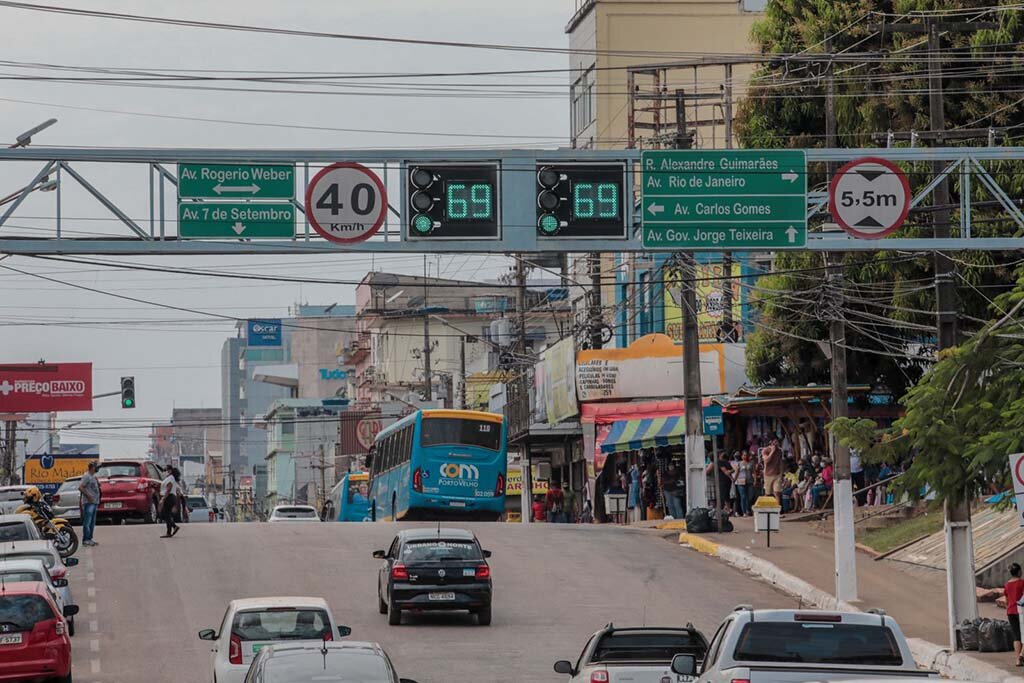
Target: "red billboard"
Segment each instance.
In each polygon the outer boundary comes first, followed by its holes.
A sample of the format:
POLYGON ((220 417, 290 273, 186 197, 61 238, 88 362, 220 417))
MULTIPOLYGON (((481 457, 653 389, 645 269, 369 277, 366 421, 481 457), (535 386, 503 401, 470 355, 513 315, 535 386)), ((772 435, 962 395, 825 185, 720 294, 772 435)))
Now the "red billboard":
POLYGON ((92 363, 68 363, 46 364, 45 363, 0 365, 0 412, 92 411, 92 363))

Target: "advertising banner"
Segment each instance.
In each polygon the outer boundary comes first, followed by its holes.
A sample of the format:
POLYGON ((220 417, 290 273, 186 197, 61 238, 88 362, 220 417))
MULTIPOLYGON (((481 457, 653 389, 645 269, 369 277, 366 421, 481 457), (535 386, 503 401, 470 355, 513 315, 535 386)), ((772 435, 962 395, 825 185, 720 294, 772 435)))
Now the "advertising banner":
POLYGON ((46 364, 22 364, 0 365, 0 412, 19 413, 65 411, 92 411, 92 363, 68 363, 46 364))
POLYGON ((247 345, 251 347, 276 347, 282 345, 282 323, 281 319, 265 319, 263 320, 251 320, 247 321, 247 345))
POLYGON ((99 459, 99 455, 90 455, 79 453, 69 454, 45 454, 32 456, 25 461, 23 472, 23 482, 27 485, 36 485, 43 493, 55 493, 66 478, 77 477, 85 473, 89 462, 94 462, 99 459))
POLYGON ((557 424, 578 414, 576 395, 575 368, 575 355, 574 338, 568 337, 547 348, 541 355, 544 370, 543 375, 546 419, 549 424, 557 424))
MULTIPOLYGON (((518 496, 522 494, 523 484, 522 469, 521 465, 510 465, 507 470, 506 489, 506 496, 518 496)), ((548 482, 537 478, 537 466, 531 466, 532 480, 532 491, 533 495, 543 495, 547 493, 548 489, 548 482)))
MULTIPOLYGON (((722 329, 724 306, 724 293, 728 287, 732 292, 732 317, 734 328, 734 341, 742 340, 742 305, 745 300, 744 291, 741 286, 742 264, 734 261, 732 265, 731 279, 727 279, 722 262, 696 264, 696 302, 699 340, 703 342, 722 341, 722 329)), ((666 282, 664 290, 665 332, 677 343, 681 343, 683 326, 681 302, 680 269, 666 269, 666 282)))

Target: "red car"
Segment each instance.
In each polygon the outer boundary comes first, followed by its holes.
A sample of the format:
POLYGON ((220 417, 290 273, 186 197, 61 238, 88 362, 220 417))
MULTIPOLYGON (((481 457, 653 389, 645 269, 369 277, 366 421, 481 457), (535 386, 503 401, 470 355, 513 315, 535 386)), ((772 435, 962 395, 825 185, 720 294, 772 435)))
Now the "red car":
POLYGON ((101 493, 100 506, 97 513, 98 520, 118 520, 126 518, 138 518, 148 523, 156 523, 158 516, 159 490, 162 476, 155 463, 147 460, 104 460, 99 462, 96 474, 100 485, 101 493))
POLYGON ((63 683, 71 683, 71 646, 66 618, 76 614, 79 607, 72 605, 66 606, 62 614, 52 599, 46 586, 40 582, 17 582, 6 584, 0 598, 0 681, 57 681, 63 683))

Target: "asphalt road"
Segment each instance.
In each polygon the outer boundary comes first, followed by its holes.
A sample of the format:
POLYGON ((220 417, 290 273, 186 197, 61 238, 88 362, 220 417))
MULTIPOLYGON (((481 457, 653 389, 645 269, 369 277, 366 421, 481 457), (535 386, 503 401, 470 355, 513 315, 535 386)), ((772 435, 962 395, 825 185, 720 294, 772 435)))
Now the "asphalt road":
POLYGON ((619 626, 696 624, 709 638, 722 617, 737 603, 752 603, 761 607, 794 606, 794 601, 761 582, 666 540, 656 531, 602 526, 470 524, 492 556, 495 590, 493 625, 478 628, 472 617, 455 614, 406 617, 404 625, 391 628, 377 611, 375 585, 378 563, 370 553, 389 544, 398 524, 187 524, 175 539, 161 539, 162 526, 101 526, 97 530, 98 547, 79 550, 81 565, 71 571, 72 590, 82 608, 73 640, 75 680, 80 682, 155 683, 212 681, 210 645, 195 636, 200 628, 218 628, 229 599, 273 595, 312 595, 326 598, 339 622, 353 627, 353 639, 377 641, 390 653, 401 675, 422 683, 567 681, 551 670, 555 659, 576 659, 589 635, 610 621, 619 626))

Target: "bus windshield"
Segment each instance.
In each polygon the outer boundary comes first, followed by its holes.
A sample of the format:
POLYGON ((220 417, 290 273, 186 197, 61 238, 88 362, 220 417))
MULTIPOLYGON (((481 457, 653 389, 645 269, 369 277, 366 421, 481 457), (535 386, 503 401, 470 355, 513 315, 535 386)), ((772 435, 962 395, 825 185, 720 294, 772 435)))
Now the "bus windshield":
POLYGON ((426 417, 422 420, 421 429, 420 447, 426 447, 448 445, 460 445, 478 447, 496 451, 500 450, 501 436, 501 424, 497 423, 457 418, 426 417))

